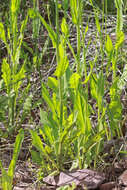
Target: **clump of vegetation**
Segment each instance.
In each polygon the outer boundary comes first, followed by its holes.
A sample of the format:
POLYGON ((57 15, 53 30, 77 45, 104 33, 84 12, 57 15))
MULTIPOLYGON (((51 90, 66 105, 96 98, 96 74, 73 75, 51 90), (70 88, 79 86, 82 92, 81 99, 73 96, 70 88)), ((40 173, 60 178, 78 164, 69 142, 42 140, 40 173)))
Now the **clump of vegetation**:
POLYGON ((20 11, 27 1, 13 0, 9 5, 9 12, 0 23, 0 35, 5 51, 4 56, 1 56, 0 101, 0 122, 3 126, 0 130, 1 139, 12 139, 17 134, 14 150, 14 154, 7 173, 0 162, 0 166, 2 171, 2 185, 3 189, 12 189, 12 184, 15 167, 24 137, 24 130, 32 141, 30 150, 32 161, 40 165, 41 170, 40 172, 42 177, 53 172, 58 174, 61 171, 79 168, 96 168, 103 160, 104 143, 116 137, 119 138, 124 136, 123 131, 123 121, 126 121, 126 112, 123 113, 124 107, 121 101, 121 96, 123 92, 126 94, 126 86, 127 74, 126 57, 124 49, 124 44, 125 36, 124 31, 123 12, 126 11, 126 2, 124 3, 120 0, 115 0, 113 4, 113 12, 116 11, 116 19, 114 31, 115 41, 108 29, 108 14, 111 9, 111 4, 106 0, 102 4, 100 8, 95 1, 90 0, 85 2, 82 0, 64 0, 60 2, 57 0, 49 2, 43 2, 44 8, 41 13, 41 4, 38 0, 34 0, 25 12, 20 11), (89 16, 84 18, 84 10, 86 6, 90 9, 89 16), (26 39, 29 39, 29 33, 31 34, 32 44, 31 48, 26 39), (91 32, 91 19, 95 25, 94 32, 91 32), (39 122, 34 121, 36 118, 35 109, 39 115, 39 122), (37 79, 33 85, 33 74, 37 75, 37 79), (44 10, 45 16, 41 15, 44 10), (51 16, 53 10, 54 17, 51 16), (47 36, 42 36, 42 32, 47 36), (43 68, 47 74, 43 73, 43 68), (43 41, 41 44, 41 36, 43 41))

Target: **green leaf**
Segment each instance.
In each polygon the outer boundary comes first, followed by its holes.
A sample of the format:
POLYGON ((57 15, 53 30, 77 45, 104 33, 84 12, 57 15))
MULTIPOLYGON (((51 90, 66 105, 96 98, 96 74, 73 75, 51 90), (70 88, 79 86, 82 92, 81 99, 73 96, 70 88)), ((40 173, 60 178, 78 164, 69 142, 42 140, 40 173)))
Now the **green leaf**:
POLYGON ((115 46, 116 51, 123 43, 125 38, 124 34, 121 30, 118 34, 117 40, 115 46))
POLYGON ((45 84, 43 82, 42 84, 42 96, 47 104, 48 104, 49 107, 53 113, 54 115, 55 113, 55 108, 51 98, 47 89, 46 88, 45 84))
POLYGON ((72 18, 72 22, 75 24, 79 23, 78 22, 78 12, 77 8, 78 10, 77 1, 75 0, 70 0, 70 5, 72 18))
POLYGON ((69 6, 69 0, 63 0, 62 3, 63 8, 64 10, 68 10, 69 6))
POLYGON ((43 132, 46 136, 49 142, 51 147, 54 145, 56 139, 54 137, 53 131, 53 127, 47 126, 49 125, 44 125, 43 129, 41 132, 42 134, 42 131, 44 131, 43 132))
POLYGON ((0 21, 0 38, 4 41, 2 42, 6 43, 6 38, 5 33, 4 26, 0 21))
POLYGON ((91 64, 90 65, 91 69, 88 76, 86 76, 86 78, 84 82, 82 83, 84 84, 88 83, 88 82, 90 79, 93 71, 94 65, 91 61, 91 64))
POLYGON ((34 146, 38 149, 36 150, 40 150, 38 151, 43 155, 41 156, 45 156, 45 158, 53 164, 53 167, 54 165, 56 169, 57 167, 54 161, 48 154, 44 146, 43 145, 43 144, 40 137, 38 136, 36 131, 34 131, 30 130, 31 135, 32 139, 32 142, 33 146, 34 146))
POLYGON ((12 190, 12 186, 11 179, 8 175, 6 171, 3 167, 0 159, 0 166, 2 173, 2 189, 5 190, 12 190))
POLYGON ((13 13, 17 13, 15 12, 19 10, 21 0, 12 0, 11 3, 11 12, 13 13))
POLYGON ((102 107, 102 101, 104 94, 104 81, 103 72, 100 72, 98 78, 97 78, 95 74, 92 74, 92 77, 90 81, 91 93, 92 97, 96 99, 98 103, 99 109, 103 108, 102 107))
POLYGON ((118 78, 112 85, 110 89, 110 95, 111 101, 109 105, 109 114, 110 120, 121 120, 122 118, 122 106, 120 98, 118 83, 118 78))
POLYGON ((22 44, 27 51, 29 51, 33 56, 34 54, 34 50, 30 47, 27 45, 29 44, 24 41, 22 43, 22 44))
POLYGON ((68 26, 65 18, 63 18, 62 20, 61 29, 62 33, 63 32, 66 37, 68 36, 69 32, 68 26))
POLYGON ((31 135, 32 139, 32 145, 36 147, 36 148, 41 154, 41 155, 46 157, 48 161, 49 159, 50 161, 50 159, 45 149, 45 147, 44 147, 40 137, 38 136, 36 131, 34 131, 30 130, 31 135))
POLYGON ((100 35, 101 32, 101 27, 99 21, 98 16, 95 12, 95 18, 97 30, 100 35))
POLYGON ((103 73, 102 70, 99 74, 99 77, 97 81, 97 98, 99 109, 102 109, 102 102, 104 94, 104 80, 103 73))
MULTIPOLYGON (((51 146, 53 145, 55 138, 54 140, 54 135, 53 130, 54 124, 53 127, 51 121, 50 123, 50 118, 48 118, 48 113, 42 110, 40 110, 41 123, 43 124, 43 130, 41 130, 41 134, 43 134, 47 136, 48 140, 49 141, 51 146)), ((56 127, 55 129, 57 130, 56 127)))
POLYGON ((112 100, 110 104, 109 105, 110 113, 114 121, 115 120, 121 120, 122 118, 122 107, 121 102, 119 98, 115 98, 117 99, 112 100))
POLYGON ((91 130, 91 122, 89 116, 89 108, 88 104, 83 96, 80 96, 82 95, 78 92, 77 91, 77 95, 75 99, 75 108, 78 113, 77 120, 78 127, 81 129, 80 131, 87 136, 87 134, 88 136, 91 130))
POLYGON ((47 155, 47 154, 44 147, 40 137, 38 136, 36 131, 34 131, 30 130, 30 131, 32 138, 32 143, 37 149, 38 151, 39 149, 40 153, 47 155))
POLYGON ((109 35, 107 35, 107 39, 105 45, 106 50, 109 55, 113 50, 113 46, 112 41, 109 35))
POLYGON ((71 77, 70 78, 70 82, 69 80, 70 86, 70 88, 77 89, 78 87, 80 76, 78 73, 73 73, 71 77))
POLYGON ((88 23, 85 29, 85 36, 88 31, 89 27, 88 23))
POLYGON ((54 75, 58 77, 62 77, 66 71, 68 67, 69 63, 68 59, 67 58, 65 50, 63 45, 62 42, 59 46, 59 52, 60 60, 58 64, 55 72, 54 75))
MULTIPOLYGON (((54 120, 52 114, 53 113, 48 113, 40 109, 40 114, 41 122, 43 125, 43 132, 44 136, 46 135, 48 139, 49 139, 50 135, 52 138, 49 140, 51 140, 51 142, 53 137, 56 141, 58 137, 58 128, 57 124, 54 120), (50 133, 48 136, 49 131, 50 133)), ((52 143, 51 144, 52 146, 52 143)))
POLYGON ((95 144, 93 143, 97 143, 101 141, 105 134, 105 130, 101 129, 103 130, 100 130, 97 134, 96 133, 92 139, 92 143, 95 144))
POLYGON ((28 10, 28 13, 29 17, 33 19, 37 17, 37 15, 35 11, 31 8, 28 10))
POLYGON ((22 128, 19 132, 19 134, 17 135, 15 143, 13 152, 13 156, 11 162, 9 166, 8 172, 8 176, 11 178, 11 182, 12 184, 15 169, 16 165, 16 162, 17 160, 21 149, 22 143, 24 139, 24 132, 22 128))
POLYGON ((96 99, 97 101, 97 90, 96 92, 97 84, 97 78, 95 74, 94 75, 93 73, 90 81, 90 85, 91 93, 92 97, 96 99))
POLYGON ((73 125, 76 121, 78 113, 77 115, 77 113, 75 114, 71 113, 68 118, 65 125, 64 130, 64 132, 63 130, 60 138, 61 143, 64 143, 64 140, 66 143, 66 138, 68 138, 68 135, 71 130, 73 130, 74 125, 73 125))
POLYGON ((15 91, 19 91, 18 90, 20 87, 22 83, 22 78, 23 80, 26 76, 25 75, 26 70, 25 69, 25 64, 23 64, 23 65, 18 73, 14 75, 14 77, 13 81, 15 85, 14 84, 15 91))
POLYGON ((28 17, 27 15, 24 21, 23 19, 20 30, 20 34, 18 38, 18 41, 16 42, 17 44, 16 51, 14 57, 14 63, 15 61, 14 65, 15 69, 19 63, 20 56, 21 52, 21 48, 24 36, 24 32, 27 24, 28 18, 28 17))
POLYGON ((41 108, 40 110, 40 116, 41 122, 44 126, 45 124, 48 125, 49 124, 48 115, 48 113, 47 112, 42 110, 41 108))
POLYGON ((48 105, 53 115, 53 123, 54 121, 56 126, 59 122, 56 108, 54 102, 50 96, 48 90, 47 90, 45 85, 44 84, 43 82, 42 85, 42 95, 45 101, 48 105))
POLYGON ((5 107, 5 111, 8 105, 8 96, 6 95, 0 95, 0 110, 4 110, 5 107))
POLYGON ((58 92, 58 80, 56 78, 52 77, 48 77, 48 86, 53 90, 56 92, 58 92))
POLYGON ((76 63, 78 63, 77 57, 71 44, 67 38, 67 43, 70 50, 75 60, 74 64, 73 62, 72 70, 74 70, 76 63))
POLYGON ((56 34, 52 28, 48 25, 44 19, 40 14, 39 12, 36 12, 37 16, 39 16, 40 19, 43 24, 47 30, 49 34, 49 36, 52 41, 53 46, 55 49, 57 42, 57 38, 56 34))
POLYGON ((11 92, 10 91, 11 77, 11 70, 9 64, 8 64, 6 59, 3 59, 2 66, 2 74, 3 72, 2 77, 3 79, 7 88, 7 93, 11 92))
POLYGON ((110 88, 110 94, 111 100, 113 100, 117 97, 121 95, 119 94, 118 93, 118 78, 116 78, 116 79, 110 88))
POLYGON ((115 5, 117 9, 117 21, 116 30, 117 36, 121 30, 122 32, 123 26, 123 0, 115 0, 115 5))
POLYGON ((37 164, 41 165, 42 159, 39 152, 33 150, 29 151, 31 152, 31 154, 33 162, 37 163, 37 164))

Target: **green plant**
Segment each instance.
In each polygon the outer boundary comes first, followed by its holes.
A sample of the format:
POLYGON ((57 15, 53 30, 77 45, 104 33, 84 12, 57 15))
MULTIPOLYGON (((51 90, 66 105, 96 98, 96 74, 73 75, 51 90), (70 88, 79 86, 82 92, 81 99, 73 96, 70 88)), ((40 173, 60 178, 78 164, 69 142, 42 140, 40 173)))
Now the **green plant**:
POLYGON ((5 190, 12 190, 13 188, 13 179, 15 170, 16 164, 19 154, 22 144, 22 143, 24 139, 24 131, 21 129, 19 132, 19 133, 16 138, 14 147, 12 159, 9 166, 8 171, 5 170, 2 165, 2 163, 0 160, 0 166, 2 173, 1 171, 2 175, 1 179, 2 185, 2 189, 5 190))
POLYGON ((13 133, 16 128, 16 124, 17 126, 16 120, 19 120, 16 118, 17 112, 16 108, 17 106, 17 102, 19 94, 19 90, 23 82, 23 79, 26 77, 25 72, 26 72, 25 67, 26 62, 24 59, 24 63, 21 65, 20 63, 21 49, 23 41, 25 31, 28 19, 28 14, 25 19, 25 20, 22 21, 20 28, 20 32, 19 33, 18 19, 18 15, 20 8, 20 0, 16 1, 11 1, 10 6, 10 25, 8 25, 7 30, 4 27, 3 23, 0 23, 0 37, 4 43, 6 47, 8 55, 8 58, 4 58, 2 62, 1 70, 2 72, 2 77, 4 84, 4 88, 6 91, 6 112, 4 112, 5 116, 8 109, 8 121, 5 122, 5 119, 4 122, 5 126, 7 129, 9 133, 13 133))
MULTIPOLYGON (((42 85, 42 95, 48 106, 51 111, 50 113, 49 111, 49 117, 48 115, 45 111, 41 110, 40 112, 41 120, 45 128, 41 129, 40 128, 40 133, 45 140, 45 147, 44 149, 44 144, 42 143, 40 138, 35 131, 30 131, 32 136, 33 144, 40 152, 42 157, 44 156, 49 163, 52 163, 52 167, 59 171, 60 170, 62 169, 65 161, 65 159, 70 153, 70 147, 71 146, 67 147, 68 141, 70 141, 67 134, 70 133, 70 137, 71 135, 70 129, 74 128, 75 118, 76 117, 73 112, 68 115, 66 106, 63 104, 65 103, 67 98, 66 93, 66 89, 63 89, 63 84, 65 83, 64 76, 65 73, 69 64, 66 53, 65 44, 64 38, 61 35, 61 43, 59 43, 59 34, 58 13, 58 3, 56 0, 56 34, 41 16, 39 13, 37 13, 41 20, 44 25, 48 31, 54 46, 56 48, 57 62, 57 66, 56 70, 54 74, 57 78, 57 79, 49 77, 48 84, 52 88, 53 92, 53 97, 51 98, 47 89, 43 82, 42 85), (65 93, 65 98, 64 96, 65 93)), ((29 14, 33 14, 36 12, 32 12, 29 14)), ((44 167, 44 165, 46 164, 42 163, 44 167)), ((44 158, 43 161, 44 163, 44 158)))
MULTIPOLYGON (((30 131, 32 138, 32 143, 36 148, 39 151, 41 163, 45 169, 45 159, 49 164, 48 168, 51 170, 55 169, 58 171, 64 169, 64 164, 67 159, 74 158, 78 161, 77 165, 81 168, 86 167, 86 163, 91 164, 90 158, 95 154, 94 147, 101 141, 104 131, 102 127, 102 123, 103 117, 100 116, 100 113, 103 109, 103 102, 102 100, 104 92, 103 73, 100 73, 98 81, 98 90, 96 95, 99 107, 98 111, 99 127, 97 133, 93 131, 90 119, 91 110, 92 110, 88 101, 88 90, 86 91, 84 90, 82 82, 82 75, 80 61, 80 53, 81 49, 80 38, 81 34, 80 29, 82 22, 80 10, 82 7, 82 1, 79 2, 71 1, 72 21, 76 24, 77 32, 77 52, 76 56, 68 40, 69 32, 65 17, 63 18, 61 26, 62 35, 60 35, 59 30, 58 1, 56 1, 56 32, 49 26, 41 15, 37 11, 31 10, 29 12, 30 15, 38 15, 41 21, 47 30, 52 41, 53 45, 56 49, 56 55, 57 65, 56 70, 54 74, 57 78, 49 77, 48 81, 48 85, 52 91, 52 95, 50 95, 49 91, 44 83, 42 83, 42 96, 48 106, 48 114, 45 110, 40 110, 41 121, 43 125, 43 128, 39 130, 39 134, 43 137, 44 143, 35 131, 30 131), (75 58, 77 68, 77 72, 73 73, 73 69, 69 66, 69 62, 67 57, 66 50, 67 44, 68 44, 75 58), (69 99, 71 104, 68 106, 69 99), (99 82, 102 80, 102 83, 99 82), (87 140, 90 139, 90 142, 87 140), (69 109, 68 111, 67 106, 69 109)), ((84 83, 87 84, 90 79, 92 75, 92 70, 97 59, 97 55, 95 60, 90 64, 91 70, 84 83)), ((32 152, 34 158, 38 153, 32 152)), ((85 34, 88 29, 87 27, 85 34)), ((98 151, 96 155, 100 152, 98 151)), ((83 41, 85 37, 84 35, 83 41)))
MULTIPOLYGON (((76 135, 77 134, 72 134, 71 130, 74 128, 74 124, 76 119, 76 113, 71 112, 68 116, 68 113, 66 105, 67 97, 66 93, 66 89, 63 89, 63 83, 65 83, 64 79, 64 75, 67 69, 68 65, 68 61, 65 50, 64 49, 64 44, 60 43, 58 48, 59 54, 59 62, 56 69, 55 73, 54 73, 57 78, 49 77, 48 81, 48 85, 49 85, 53 92, 52 99, 44 83, 42 83, 42 96, 49 108, 49 113, 45 112, 47 111, 40 110, 41 121, 43 125, 43 127, 40 131, 40 136, 41 134, 44 140, 44 144, 43 141, 42 143, 40 138, 35 131, 30 131, 31 135, 32 135, 33 145, 39 150, 41 154, 41 158, 45 157, 48 162, 52 164, 52 167, 58 171, 62 169, 66 159, 70 154, 71 157, 71 147, 66 145, 70 144, 73 139, 76 135), (64 98, 63 96, 64 93, 64 98)), ((45 167, 45 163, 42 163, 44 167, 45 167)), ((44 158, 42 161, 44 162, 44 158)))
MULTIPOLYGON (((121 134, 121 125, 120 125, 122 118, 122 105, 120 99, 120 97, 121 91, 120 91, 118 86, 119 82, 119 77, 116 76, 117 68, 118 56, 118 52, 119 52, 124 40, 124 33, 121 31, 119 31, 119 35, 116 36, 118 36, 114 48, 112 42, 109 36, 107 36, 107 40, 105 46, 106 46, 106 50, 108 59, 107 70, 108 70, 111 63, 112 63, 112 72, 113 70, 112 84, 110 88, 110 96, 111 100, 108 109, 108 113, 110 124, 111 129, 110 132, 110 138, 118 133, 117 134, 119 137, 121 134)), ((118 28, 117 31, 119 30, 118 28)), ((119 23, 119 20, 118 21, 119 23)), ((119 24, 118 25, 119 27, 119 24)))

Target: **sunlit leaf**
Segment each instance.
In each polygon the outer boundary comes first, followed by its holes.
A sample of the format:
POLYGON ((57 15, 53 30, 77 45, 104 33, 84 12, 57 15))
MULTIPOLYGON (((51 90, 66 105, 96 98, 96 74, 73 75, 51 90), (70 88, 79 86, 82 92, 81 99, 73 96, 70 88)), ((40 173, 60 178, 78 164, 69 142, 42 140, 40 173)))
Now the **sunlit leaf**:
POLYGON ((45 134, 48 139, 48 140, 50 143, 51 148, 55 142, 55 137, 54 139, 53 131, 52 127, 48 126, 49 125, 44 125, 43 130, 44 135, 45 134))
POLYGON ((78 22, 78 12, 77 8, 78 10, 77 1, 75 0, 70 0, 70 6, 71 10, 72 22, 75 24, 79 23, 78 22))
POLYGON ((78 87, 80 76, 78 73, 73 73, 71 77, 70 78, 70 82, 69 80, 70 86, 70 88, 77 89, 78 87))
POLYGON ((85 29, 85 36, 86 34, 87 33, 89 28, 88 23, 85 29))
POLYGON ((59 52, 60 60, 58 64, 55 72, 54 75, 58 77, 62 77, 66 71, 68 67, 69 63, 68 58, 67 58, 65 50, 62 43, 59 45, 59 52))
POLYGON ((8 174, 4 168, 3 168, 1 160, 0 161, 0 166, 2 173, 2 180, 1 178, 2 186, 3 190, 12 190, 12 185, 10 176, 8 176, 8 174))
POLYGON ((66 124, 64 130, 61 135, 61 139, 60 137, 61 141, 61 143, 65 143, 63 142, 67 140, 65 139, 68 138, 68 133, 72 130, 73 130, 74 125, 73 127, 73 125, 75 122, 77 118, 77 114, 78 116, 77 112, 74 116, 73 112, 72 115, 71 113, 67 119, 66 124))
POLYGON ((12 0, 11 3, 11 12, 14 13, 17 11, 18 11, 18 8, 19 10, 21 0, 12 0))
POLYGON ((113 49, 113 46, 112 41, 109 35, 107 35, 107 39, 105 45, 106 50, 109 55, 112 51, 113 49))
POLYGON ((115 45, 115 49, 117 49, 123 44, 125 37, 123 32, 121 31, 118 35, 117 40, 115 45))
POLYGON ((22 83, 22 79, 26 78, 25 77, 25 74, 26 70, 25 69, 25 65, 23 65, 17 74, 15 74, 13 79, 13 83, 15 83, 15 90, 17 91, 20 87, 22 83))
POLYGON ((4 42, 6 43, 6 38, 5 33, 4 26, 1 22, 0 25, 0 37, 3 41, 4 42))
POLYGON ((33 19, 36 18, 37 15, 36 14, 34 10, 33 9, 29 9, 28 11, 29 17, 33 19))
POLYGON ((101 32, 101 27, 99 21, 98 15, 96 14, 95 13, 95 18, 97 30, 100 35, 101 32))
POLYGON ((68 26, 65 18, 62 19, 61 29, 62 31, 65 35, 66 36, 68 36, 69 32, 68 26))
POLYGON ((32 137, 32 141, 33 147, 34 145, 37 149, 37 151, 38 149, 40 153, 44 153, 46 157, 47 154, 45 150, 42 142, 40 137, 38 136, 36 131, 34 131, 30 130, 31 136, 32 137))

